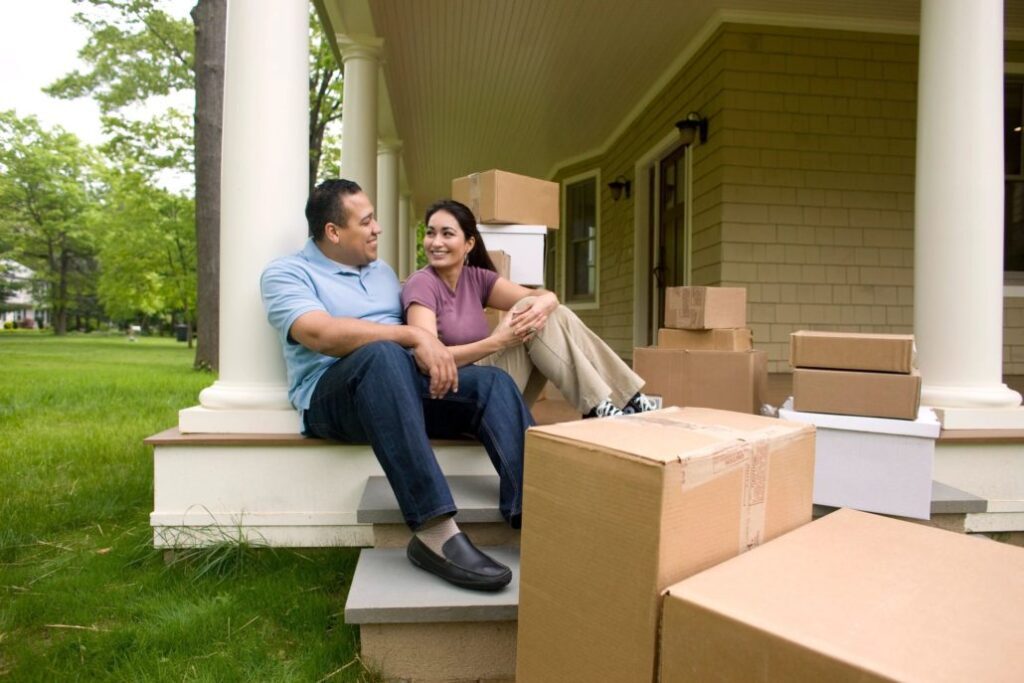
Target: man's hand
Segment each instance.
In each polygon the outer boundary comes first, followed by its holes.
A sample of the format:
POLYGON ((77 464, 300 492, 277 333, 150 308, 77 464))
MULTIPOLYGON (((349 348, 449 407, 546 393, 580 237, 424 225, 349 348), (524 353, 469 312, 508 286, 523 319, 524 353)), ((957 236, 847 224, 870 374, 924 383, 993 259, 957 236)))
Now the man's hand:
POLYGON ((415 361, 422 372, 430 377, 429 393, 431 398, 440 398, 444 396, 450 391, 458 392, 458 371, 454 356, 449 349, 435 337, 420 328, 411 327, 408 329, 417 330, 417 341, 412 347, 415 361))

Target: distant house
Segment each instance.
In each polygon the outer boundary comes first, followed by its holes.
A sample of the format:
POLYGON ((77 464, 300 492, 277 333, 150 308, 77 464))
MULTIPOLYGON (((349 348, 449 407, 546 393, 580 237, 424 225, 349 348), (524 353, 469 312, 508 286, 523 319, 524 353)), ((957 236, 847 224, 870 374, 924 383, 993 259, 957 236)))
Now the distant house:
POLYGON ((3 278, 13 291, 10 296, 0 303, 0 324, 13 323, 18 327, 48 327, 50 322, 49 311, 45 308, 45 304, 36 300, 32 288, 32 282, 35 272, 18 262, 3 259, 0 263, 0 278, 3 278))

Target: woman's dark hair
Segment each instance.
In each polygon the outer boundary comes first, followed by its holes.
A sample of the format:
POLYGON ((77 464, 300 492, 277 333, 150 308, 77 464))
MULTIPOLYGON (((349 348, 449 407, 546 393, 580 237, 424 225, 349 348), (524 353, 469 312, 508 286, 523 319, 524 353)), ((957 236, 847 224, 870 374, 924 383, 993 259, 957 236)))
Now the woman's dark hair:
POLYGON ((467 240, 471 238, 475 239, 474 246, 467 256, 467 264, 476 267, 496 272, 497 270, 488 254, 482 237, 478 229, 475 216, 467 206, 457 201, 450 199, 443 199, 436 202, 426 210, 424 223, 428 225, 432 215, 439 211, 445 211, 451 214, 457 221, 467 240))

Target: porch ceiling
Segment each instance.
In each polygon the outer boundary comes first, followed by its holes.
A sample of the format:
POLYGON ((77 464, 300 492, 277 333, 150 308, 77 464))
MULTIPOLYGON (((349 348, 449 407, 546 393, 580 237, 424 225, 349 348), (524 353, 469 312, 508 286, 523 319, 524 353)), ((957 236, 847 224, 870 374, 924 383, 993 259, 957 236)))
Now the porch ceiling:
MULTIPOLYGON (((386 89, 382 96, 381 135, 402 139, 404 176, 417 211, 435 199, 449 194, 451 178, 494 167, 544 178, 569 160, 601 148, 640 105, 716 11, 751 14, 767 21, 768 11, 797 20, 811 16, 836 20, 835 28, 864 29, 871 22, 885 22, 914 32, 919 16, 919 0, 588 0, 321 0, 334 32, 378 36, 384 39, 383 67, 386 89)), ((1024 0, 1006 0, 1006 25, 1009 30, 1024 28, 1024 0)))

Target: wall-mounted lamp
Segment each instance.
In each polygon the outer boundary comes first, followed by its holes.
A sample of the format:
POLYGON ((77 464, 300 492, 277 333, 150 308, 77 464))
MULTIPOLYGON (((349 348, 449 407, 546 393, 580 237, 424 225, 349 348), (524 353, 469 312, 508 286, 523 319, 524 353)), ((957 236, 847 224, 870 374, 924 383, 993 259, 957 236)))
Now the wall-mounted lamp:
POLYGON ((707 141, 708 131, 708 119, 701 116, 697 111, 691 111, 686 117, 675 124, 680 132, 680 140, 683 145, 690 145, 697 140, 702 144, 707 141))
POLYGON ((621 174, 608 184, 613 201, 618 201, 624 192, 626 199, 630 198, 631 190, 631 181, 621 174))

